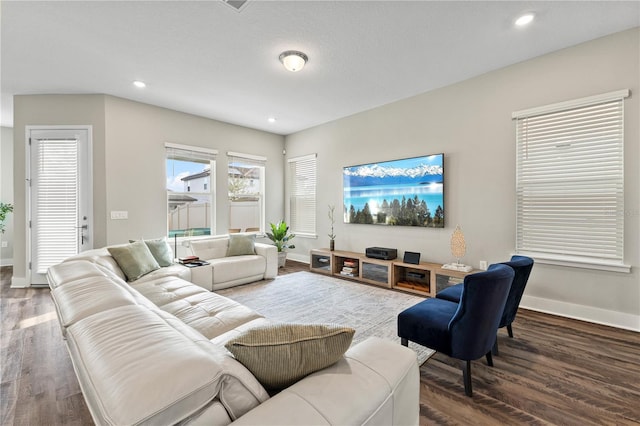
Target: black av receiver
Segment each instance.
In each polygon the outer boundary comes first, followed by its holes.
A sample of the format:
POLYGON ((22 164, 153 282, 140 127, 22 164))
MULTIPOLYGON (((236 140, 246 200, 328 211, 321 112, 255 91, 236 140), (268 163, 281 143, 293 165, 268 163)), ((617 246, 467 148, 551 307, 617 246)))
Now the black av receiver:
POLYGON ((380 247, 367 247, 365 253, 367 257, 371 258, 387 260, 392 260, 397 258, 397 249, 380 247))

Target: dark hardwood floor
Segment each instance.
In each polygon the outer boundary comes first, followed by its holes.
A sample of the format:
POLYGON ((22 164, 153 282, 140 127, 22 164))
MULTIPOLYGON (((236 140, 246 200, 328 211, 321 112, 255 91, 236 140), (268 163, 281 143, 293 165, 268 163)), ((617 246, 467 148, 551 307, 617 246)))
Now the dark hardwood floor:
MULTIPOLYGON (((640 333, 617 329, 524 310, 520 310, 513 327, 515 337, 511 340, 503 329, 499 333, 500 356, 494 357, 494 368, 488 367, 484 359, 473 362, 473 398, 464 397, 460 363, 438 353, 421 366, 420 423, 424 425, 485 425, 546 424, 569 425, 640 425, 640 333)), ((0 271, 1 319, 1 374, 0 425, 87 425, 93 423, 81 393, 58 326, 48 289, 10 289, 11 267, 3 267, 0 271)), ((289 260, 280 275, 309 269, 307 265, 289 260)))

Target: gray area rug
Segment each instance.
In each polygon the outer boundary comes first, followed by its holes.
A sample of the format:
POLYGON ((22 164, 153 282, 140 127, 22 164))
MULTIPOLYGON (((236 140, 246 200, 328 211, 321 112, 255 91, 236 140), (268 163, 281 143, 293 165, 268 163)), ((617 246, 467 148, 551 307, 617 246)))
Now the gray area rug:
MULTIPOLYGON (((397 333, 397 316, 401 311, 422 301, 423 297, 335 278, 315 273, 302 271, 277 277, 273 280, 254 283, 217 291, 217 293, 247 306, 271 320, 294 323, 332 323, 356 329, 352 345, 360 342, 371 336, 375 336, 400 343, 397 333)), ((410 346, 417 354, 419 364, 423 363, 436 352, 410 342, 410 346)))

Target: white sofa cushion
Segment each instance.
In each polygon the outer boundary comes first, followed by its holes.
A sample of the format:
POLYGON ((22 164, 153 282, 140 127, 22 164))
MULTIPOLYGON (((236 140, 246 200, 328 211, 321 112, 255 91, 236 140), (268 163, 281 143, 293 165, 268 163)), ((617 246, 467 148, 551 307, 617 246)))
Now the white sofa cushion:
POLYGON ((138 304, 137 303, 131 292, 126 289, 103 277, 87 277, 67 283, 52 290, 52 296, 59 315, 59 320, 63 329, 76 322, 93 314, 121 306, 138 304))
POLYGON ((263 256, 257 255, 242 255, 238 256, 227 257, 210 260, 211 266, 213 270, 213 284, 223 283, 236 280, 239 276, 243 277, 254 276, 262 276, 265 272, 266 264, 266 260, 263 256), (240 276, 238 272, 240 270, 243 272, 240 276))
POLYGON ((186 281, 173 277, 163 277, 159 279, 140 283, 136 282, 129 284, 135 289, 161 309, 173 315, 202 334, 210 340, 241 325, 261 317, 259 314, 247 307, 220 295, 213 293, 186 281))
POLYGON ((194 240, 190 242, 190 244, 193 254, 204 260, 222 258, 226 257, 229 239, 226 235, 225 237, 203 239, 201 240, 194 240))
POLYGON ((116 308, 96 314, 79 321, 68 328, 68 344, 83 392, 97 424, 121 425, 128 424, 174 424, 197 413, 218 398, 231 417, 235 419, 267 399, 268 395, 260 385, 246 369, 194 330, 179 321, 137 305, 116 308), (143 383, 144 392, 139 392, 143 383))

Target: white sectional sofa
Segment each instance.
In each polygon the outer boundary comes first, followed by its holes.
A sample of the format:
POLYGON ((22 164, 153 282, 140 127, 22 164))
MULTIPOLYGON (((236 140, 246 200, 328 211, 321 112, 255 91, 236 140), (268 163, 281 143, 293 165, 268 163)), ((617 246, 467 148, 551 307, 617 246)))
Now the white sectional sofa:
POLYGON ((334 364, 307 376, 271 397, 250 371, 227 351, 223 344, 249 330, 272 322, 244 306, 187 281, 190 270, 180 265, 163 267, 129 283, 118 264, 105 248, 75 256, 49 269, 48 276, 52 296, 71 359, 86 401, 95 422, 100 425, 369 425, 418 425, 419 374, 415 353, 395 342, 371 338, 351 348, 334 364))

